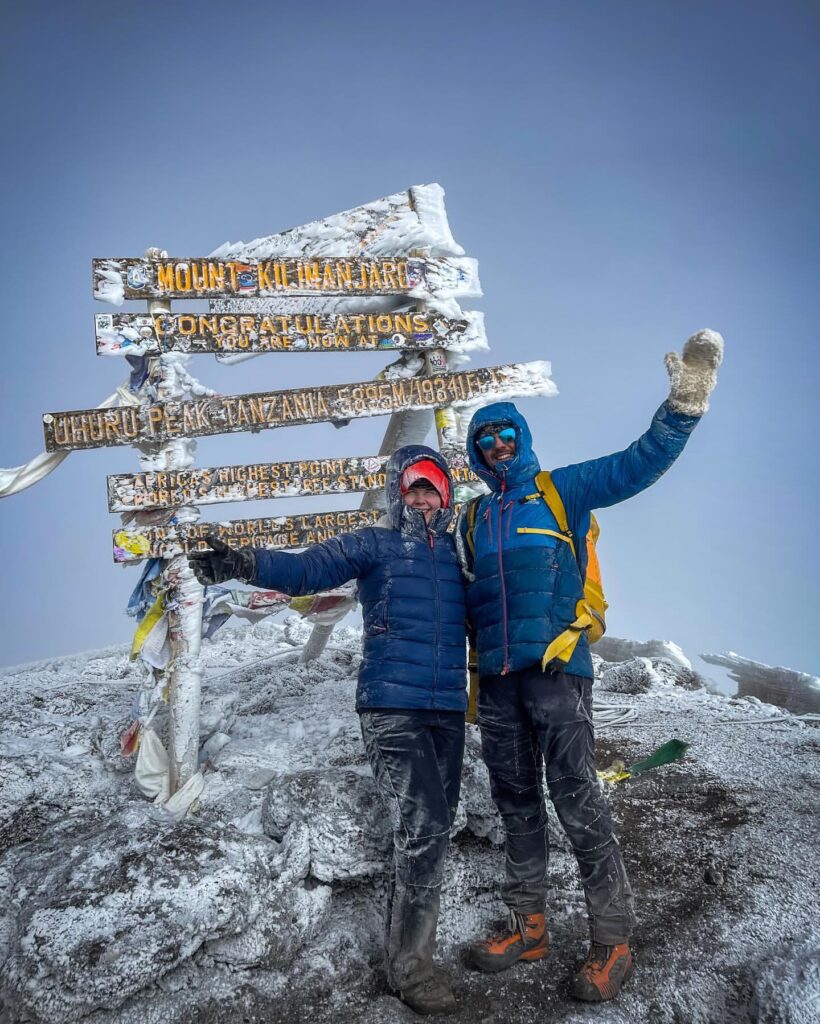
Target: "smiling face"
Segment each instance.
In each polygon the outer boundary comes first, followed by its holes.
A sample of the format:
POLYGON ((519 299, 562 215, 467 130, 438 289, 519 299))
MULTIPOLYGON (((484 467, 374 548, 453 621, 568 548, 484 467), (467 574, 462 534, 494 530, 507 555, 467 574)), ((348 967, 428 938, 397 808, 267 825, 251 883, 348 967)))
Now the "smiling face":
POLYGON ((475 442, 484 459, 486 465, 492 472, 500 462, 501 464, 514 458, 516 454, 516 432, 513 424, 492 424, 483 428, 476 434, 475 442))
POLYGON ((403 494, 403 501, 406 506, 418 509, 423 513, 425 521, 428 524, 433 512, 443 507, 440 494, 429 481, 420 478, 403 494))

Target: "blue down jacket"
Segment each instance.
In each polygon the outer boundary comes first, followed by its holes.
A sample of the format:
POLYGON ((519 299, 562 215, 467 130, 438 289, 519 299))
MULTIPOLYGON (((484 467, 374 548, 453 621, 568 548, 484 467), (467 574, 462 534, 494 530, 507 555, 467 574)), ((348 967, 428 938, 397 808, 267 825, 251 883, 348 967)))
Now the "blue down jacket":
MULTIPOLYGON (((467 587, 469 619, 476 638, 480 676, 518 670, 540 662, 548 645, 574 621, 577 601, 583 596, 581 574, 569 544, 539 531, 560 529, 533 482, 540 469, 527 423, 512 403, 495 403, 476 411, 469 428, 468 453, 472 469, 491 488, 492 494, 479 499, 474 530, 475 560, 467 565, 475 579, 467 587), (517 432, 515 457, 490 471, 473 440, 482 425, 511 421, 517 432)), ((576 538, 587 535, 591 510, 624 501, 653 484, 678 457, 699 418, 675 413, 665 402, 656 412, 648 430, 624 451, 552 471, 552 478, 566 508, 569 529, 576 538)), ((587 637, 582 635, 569 662, 560 668, 566 672, 590 678, 594 676, 587 637)), ((466 516, 462 514, 458 527, 463 544, 467 529, 466 516)), ((586 557, 585 545, 578 545, 584 572, 586 557)))
POLYGON ((438 452, 420 445, 399 448, 388 463, 386 488, 388 525, 360 529, 312 546, 300 554, 255 549, 256 571, 251 583, 295 596, 311 594, 358 578, 358 595, 363 611, 364 640, 356 700, 356 710, 385 709, 424 709, 460 711, 466 710, 466 615, 464 585, 452 535, 446 531, 452 519, 452 508, 435 511, 428 528, 420 511, 403 506, 400 477, 407 467, 422 459, 432 459, 449 476, 451 496, 454 488, 447 465, 438 452))

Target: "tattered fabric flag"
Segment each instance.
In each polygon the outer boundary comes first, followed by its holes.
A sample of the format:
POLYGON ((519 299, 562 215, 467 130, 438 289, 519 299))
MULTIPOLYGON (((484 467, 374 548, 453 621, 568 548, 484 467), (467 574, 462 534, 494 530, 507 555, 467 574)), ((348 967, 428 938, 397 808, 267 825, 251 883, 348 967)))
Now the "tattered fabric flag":
POLYGON ((129 659, 134 660, 139 656, 152 667, 162 669, 169 664, 171 653, 167 613, 164 593, 160 595, 142 619, 135 633, 129 659))

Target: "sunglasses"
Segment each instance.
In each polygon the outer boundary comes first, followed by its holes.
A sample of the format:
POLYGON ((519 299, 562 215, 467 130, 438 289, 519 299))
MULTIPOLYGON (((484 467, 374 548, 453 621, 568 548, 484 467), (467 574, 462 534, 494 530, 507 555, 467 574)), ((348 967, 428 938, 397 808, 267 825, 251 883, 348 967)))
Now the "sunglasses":
POLYGON ((487 452, 493 448, 496 442, 496 438, 505 444, 510 444, 514 442, 516 438, 516 432, 515 428, 510 426, 495 430, 491 432, 478 437, 475 442, 482 451, 487 452))

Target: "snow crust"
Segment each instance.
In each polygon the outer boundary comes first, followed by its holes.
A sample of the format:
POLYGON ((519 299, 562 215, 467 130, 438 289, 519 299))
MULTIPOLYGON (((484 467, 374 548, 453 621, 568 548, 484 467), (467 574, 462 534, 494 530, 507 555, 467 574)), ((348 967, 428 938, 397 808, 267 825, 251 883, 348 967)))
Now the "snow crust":
POLYGON ((317 258, 349 255, 357 251, 363 256, 374 258, 406 253, 423 248, 432 256, 463 256, 465 250, 455 242, 449 227, 444 202, 444 189, 435 183, 412 188, 308 224, 248 242, 226 242, 212 253, 210 257, 222 259, 269 259, 299 256, 317 258))
MULTIPOLYGON (((203 709, 200 741, 209 759, 200 807, 180 823, 146 802, 133 785, 132 760, 121 755, 118 736, 128 725, 143 672, 120 647, 3 671, 4 713, 0 736, 0 1018, 3 1024, 156 1024, 326 1021, 354 1024, 410 1021, 410 1013, 385 990, 380 965, 381 921, 390 838, 365 757, 353 704, 361 633, 342 626, 322 659, 306 667, 297 661, 310 625, 296 618, 221 631, 202 651, 203 709)), ((636 974, 617 1002, 593 1010, 599 1023, 814 1022, 820 987, 812 788, 819 783, 814 728, 758 700, 723 696, 692 686, 691 671, 667 655, 677 649, 660 641, 661 656, 637 655, 615 663, 597 657, 596 701, 614 699, 606 679, 641 681, 617 690, 617 703, 636 712, 636 720, 620 728, 598 725, 598 765, 639 760, 672 736, 692 744, 685 760, 607 789, 640 911, 636 974)), ((589 1021, 590 1010, 567 1001, 566 979, 585 944, 584 904, 571 851, 550 810, 551 959, 490 978, 465 969, 457 951, 503 914, 497 888, 503 873, 500 823, 492 803, 477 732, 469 726, 462 794, 448 861, 439 934, 441 956, 455 977, 460 1008, 455 1021, 589 1021)), ((161 715, 154 722, 161 733, 169 727, 161 715)))

